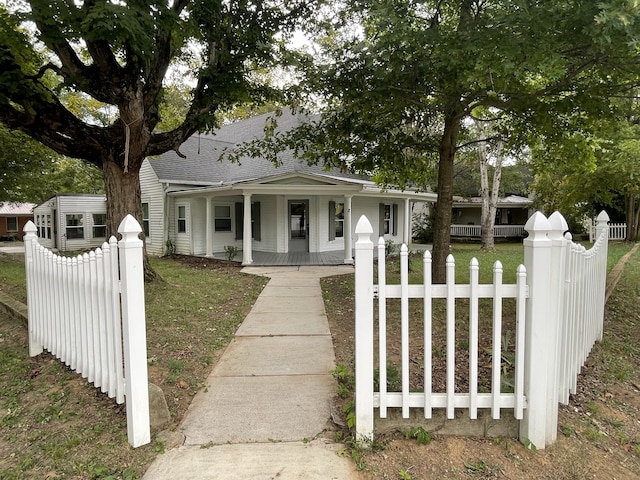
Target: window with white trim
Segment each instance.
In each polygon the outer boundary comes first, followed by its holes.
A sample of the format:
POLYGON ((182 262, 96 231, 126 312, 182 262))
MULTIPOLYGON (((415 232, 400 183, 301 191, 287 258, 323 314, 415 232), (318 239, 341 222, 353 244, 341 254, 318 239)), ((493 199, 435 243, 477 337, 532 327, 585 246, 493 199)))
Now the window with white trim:
POLYGON ((344 203, 336 203, 335 206, 334 222, 335 228, 335 237, 340 238, 344 237, 344 203))
POLYGON ((186 206, 182 205, 177 207, 177 229, 178 233, 186 233, 186 206))
POLYGON ((66 214, 66 223, 65 235, 68 240, 79 239, 84 239, 84 214, 66 214))
POLYGON ((216 205, 214 208, 214 213, 215 217, 214 222, 214 227, 216 232, 231 232, 232 230, 231 205, 216 205))
POLYGON ((149 210, 149 204, 145 202, 146 203, 142 203, 143 228, 144 234, 147 239, 150 235, 149 210))
POLYGON ((384 228, 382 234, 392 234, 393 216, 393 209, 391 204, 384 204, 383 224, 384 228))
POLYGON ((93 238, 106 238, 106 213, 97 213, 99 214, 94 213, 92 216, 93 223, 92 230, 93 238))

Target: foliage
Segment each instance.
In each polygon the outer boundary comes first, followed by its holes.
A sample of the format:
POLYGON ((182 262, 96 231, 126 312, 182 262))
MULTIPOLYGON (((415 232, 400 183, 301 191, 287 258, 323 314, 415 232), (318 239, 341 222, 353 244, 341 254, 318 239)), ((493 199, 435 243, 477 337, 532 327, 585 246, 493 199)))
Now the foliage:
POLYGON ((413 214, 412 233, 414 242, 425 244, 430 244, 433 240, 433 219, 428 211, 423 210, 413 214))
POLYGON ((433 181, 436 164, 438 201, 434 221, 434 280, 444 280, 444 265, 449 246, 453 187, 454 159, 468 140, 466 119, 481 106, 502 120, 500 134, 521 146, 531 130, 542 132, 563 128, 560 113, 590 111, 605 115, 609 110, 608 97, 636 83, 638 71, 637 52, 640 12, 623 6, 567 0, 542 5, 510 1, 448 0, 433 2, 407 2, 403 0, 364 0, 337 4, 326 16, 316 16, 320 50, 307 59, 304 87, 308 99, 321 98, 322 118, 287 134, 267 136, 245 151, 251 153, 290 148, 311 162, 324 161, 357 172, 374 173, 377 180, 385 184, 423 187, 433 181))
POLYGON ((533 149, 532 167, 535 174, 534 189, 536 193, 536 205, 548 213, 557 210, 570 213, 567 218, 573 230, 582 223, 584 218, 594 218, 602 209, 606 209, 613 221, 627 220, 629 239, 635 239, 638 233, 638 214, 640 206, 640 128, 638 121, 640 103, 633 99, 618 100, 613 105, 619 114, 615 118, 606 120, 599 118, 579 119, 582 127, 579 131, 559 132, 551 137, 540 139, 533 149))
MULTIPOLYGON (((109 1, 71 2, 63 0, 29 0, 0 7, 0 122, 9 129, 21 131, 62 155, 81 159, 103 171, 107 201, 107 235, 115 233, 120 220, 130 212, 142 223, 139 172, 144 158, 180 148, 185 139, 199 131, 213 131, 224 118, 220 114, 246 103, 258 106, 284 101, 283 85, 276 85, 274 79, 263 74, 268 68, 287 64, 292 58, 286 55, 285 43, 300 20, 310 14, 314 4, 306 0, 253 0, 231 3, 223 0, 143 1, 113 2, 109 1), (175 72, 182 85, 171 86, 169 71, 175 72)), ((145 273, 149 274, 149 263, 145 261, 145 273)))
POLYGON ((18 131, 10 131, 0 123, 0 143, 3 147, 0 153, 0 199, 6 200, 39 203, 59 193, 99 193, 103 192, 102 174, 98 169, 74 159, 63 157, 18 131))
POLYGON ((235 257, 238 253, 239 252, 239 248, 237 246, 227 245, 228 246, 224 246, 224 250, 226 259, 229 261, 233 261, 235 257))

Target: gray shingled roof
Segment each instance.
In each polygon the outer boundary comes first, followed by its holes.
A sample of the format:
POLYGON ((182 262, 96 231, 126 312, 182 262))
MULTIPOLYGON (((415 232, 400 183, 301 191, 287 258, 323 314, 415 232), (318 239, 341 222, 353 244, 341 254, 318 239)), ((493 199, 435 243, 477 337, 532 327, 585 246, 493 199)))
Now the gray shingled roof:
MULTIPOLYGON (((197 134, 188 139, 180 148, 180 152, 188 158, 182 158, 172 151, 163 154, 156 158, 149 159, 150 164, 160 180, 172 183, 182 183, 198 185, 231 184, 239 182, 293 173, 299 173, 328 176, 349 179, 365 180, 365 177, 343 173, 336 169, 326 171, 322 165, 309 165, 304 161, 294 158, 293 153, 289 151, 280 153, 278 157, 282 164, 278 167, 266 159, 245 157, 238 163, 217 160, 223 150, 260 137, 264 135, 265 121, 274 113, 269 113, 221 127, 212 134, 197 134)), ((286 131, 296 127, 309 118, 300 114, 292 114, 290 109, 284 109, 282 116, 276 117, 278 130, 286 131)))

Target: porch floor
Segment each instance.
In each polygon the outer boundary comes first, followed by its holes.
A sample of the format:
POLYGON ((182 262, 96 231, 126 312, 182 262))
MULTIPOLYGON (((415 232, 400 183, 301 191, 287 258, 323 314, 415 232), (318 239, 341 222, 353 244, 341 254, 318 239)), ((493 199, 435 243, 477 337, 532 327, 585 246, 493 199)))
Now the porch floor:
MULTIPOLYGON (((253 250, 252 253, 253 261, 252 266, 288 266, 311 265, 344 265, 344 250, 315 253, 306 252, 288 253, 278 253, 262 252, 253 250)), ((220 259, 227 259, 225 252, 218 252, 213 254, 213 258, 220 259)), ((242 263, 242 253, 241 251, 235 257, 232 261, 242 263)))

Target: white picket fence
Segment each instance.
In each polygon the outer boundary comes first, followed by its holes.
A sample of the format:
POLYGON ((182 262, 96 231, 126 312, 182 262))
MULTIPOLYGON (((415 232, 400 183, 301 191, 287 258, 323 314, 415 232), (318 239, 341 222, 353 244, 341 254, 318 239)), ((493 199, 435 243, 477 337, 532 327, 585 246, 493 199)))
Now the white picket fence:
MULTIPOLYGON (((525 232, 524 225, 494 225, 494 237, 499 238, 513 238, 524 237, 525 232)), ((450 233, 452 237, 462 237, 481 238, 481 225, 463 225, 455 224, 450 226, 450 233)))
MULTIPOLYGON (((609 240, 626 240, 627 227, 626 223, 609 223, 609 240)), ((597 220, 589 221, 589 241, 594 242, 596 235, 597 220)))
POLYGON ((373 230, 366 217, 361 217, 356 227, 355 259, 355 289, 356 389, 355 393, 356 435, 360 441, 372 441, 374 433, 374 409, 378 409, 380 418, 385 418, 389 408, 401 408, 403 418, 408 419, 412 408, 422 408, 425 420, 431 418, 433 408, 445 408, 447 418, 454 418, 456 409, 467 409, 471 419, 476 419, 478 409, 491 409, 492 418, 499 418, 502 409, 510 409, 520 422, 519 438, 541 448, 554 442, 557 434, 558 402, 566 403, 570 392, 575 392, 576 377, 595 341, 602 338, 607 249, 608 217, 603 211, 598 218, 598 239, 589 251, 571 241, 564 218, 557 211, 548 219, 538 211, 528 221, 525 228, 529 235, 524 241, 524 265, 518 266, 515 284, 502 284, 502 264, 495 262, 492 284, 478 284, 478 262, 473 258, 470 267, 470 283, 463 285, 455 283, 454 258, 450 255, 447 260, 446 284, 432 285, 430 252, 424 254, 424 278, 422 284, 408 284, 408 255, 406 245, 401 248, 400 285, 387 285, 383 239, 378 244, 378 284, 374 284, 373 271, 374 245, 370 238, 373 230), (423 368, 424 388, 421 392, 409 391, 409 302, 412 298, 423 302, 424 363, 423 368), (481 298, 493 299, 491 393, 478 393, 478 303, 481 298), (446 392, 432 392, 432 298, 446 301, 446 392), (387 299, 400 298, 401 346, 401 392, 387 392, 387 299), (514 384, 513 393, 501 392, 501 370, 502 300, 514 297, 516 306, 514 384), (468 377, 469 391, 465 393, 456 392, 455 299, 469 299, 468 377), (374 321, 374 301, 378 298, 378 343, 379 391, 374 391, 375 348, 374 321))
POLYGON ((118 231, 123 237, 119 242, 113 237, 95 250, 72 258, 59 256, 39 244, 36 226, 30 221, 24 226, 25 255, 28 305, 29 350, 30 356, 37 356, 44 348, 120 404, 126 401, 127 430, 129 443, 135 448, 150 442, 150 429, 146 345, 143 263, 143 242, 138 237, 142 227, 129 214, 120 224, 118 231))

